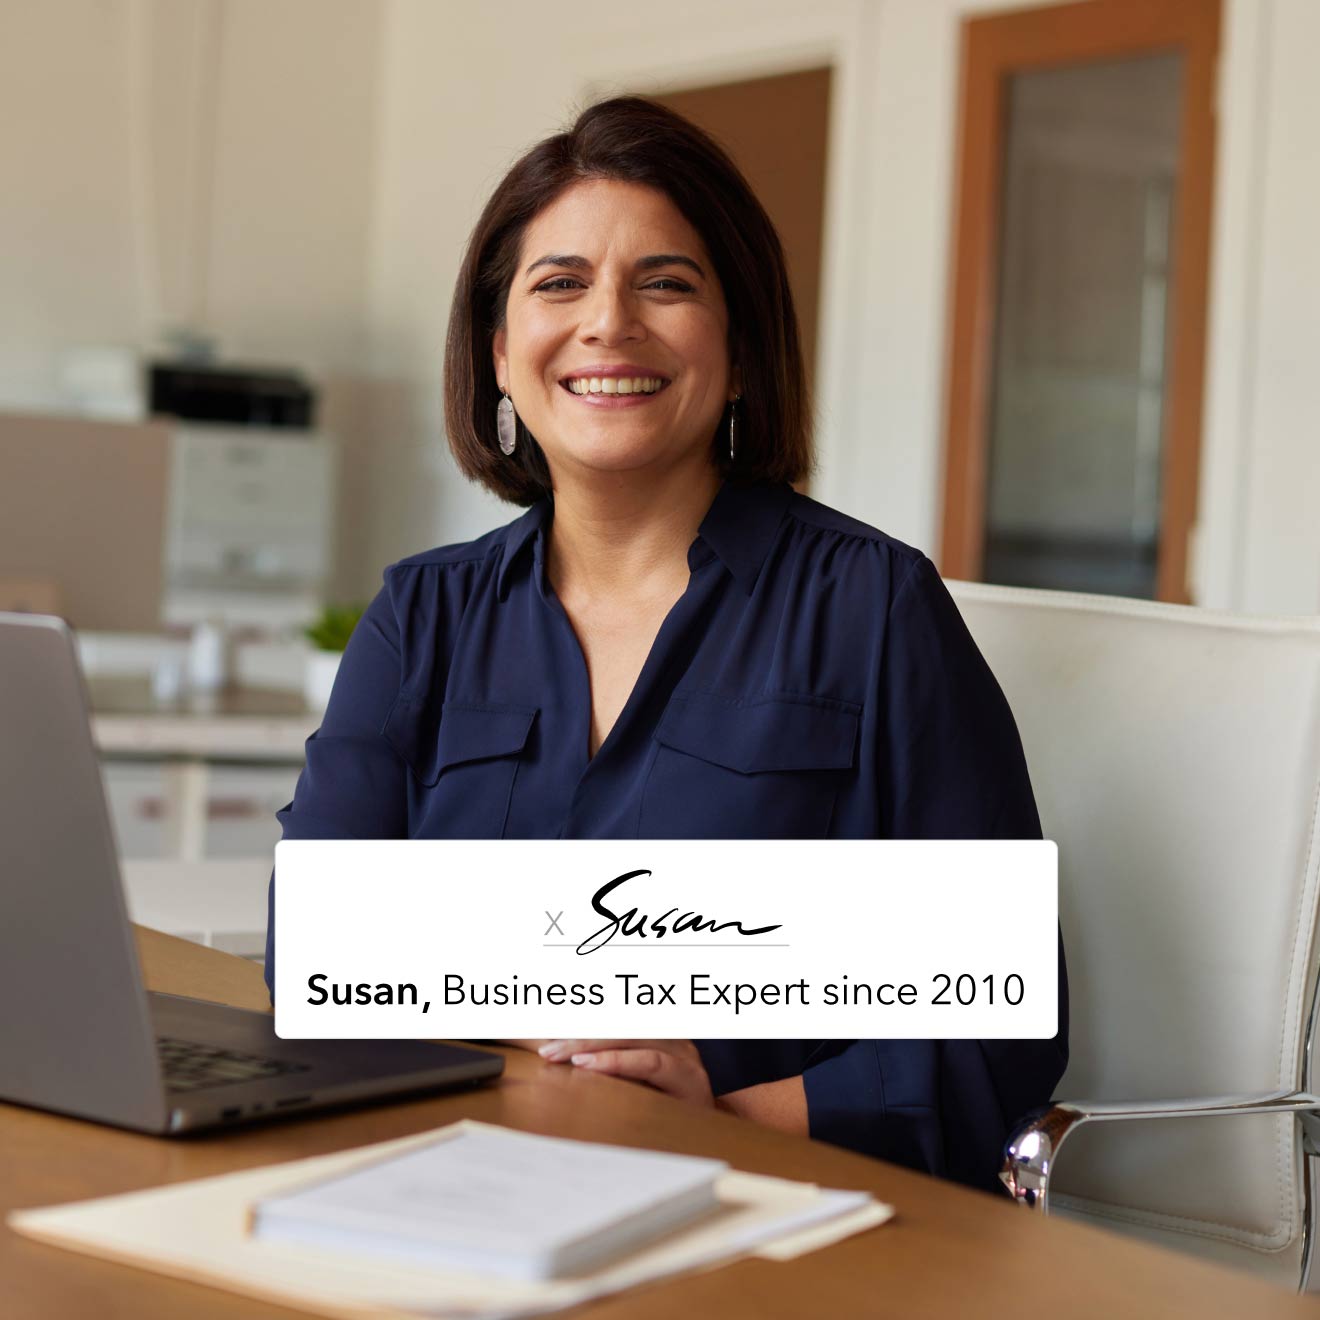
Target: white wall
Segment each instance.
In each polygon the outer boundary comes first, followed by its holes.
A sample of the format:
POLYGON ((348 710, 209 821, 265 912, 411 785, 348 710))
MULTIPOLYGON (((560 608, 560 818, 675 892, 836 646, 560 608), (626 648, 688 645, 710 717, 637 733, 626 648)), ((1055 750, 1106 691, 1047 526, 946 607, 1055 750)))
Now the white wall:
POLYGON ((186 326, 216 339, 226 359, 302 366, 326 384, 324 423, 341 438, 344 469, 333 587, 336 596, 361 594, 379 574, 363 568, 371 512, 360 507, 362 376, 368 351, 364 324, 376 147, 382 0, 0 0, 0 408, 60 409, 59 363, 68 349, 88 344, 146 351, 159 347, 165 331, 186 326))
POLYGON ((361 362, 371 176, 375 151, 380 2, 372 0, 0 0, 0 399, 5 407, 53 407, 58 401, 57 363, 63 350, 86 343, 147 347, 167 328, 187 323, 216 336, 231 353, 298 363, 329 371, 355 367, 361 362))
MULTIPOLYGON (((1242 320, 1247 329, 1241 366, 1240 426, 1223 441, 1220 463, 1230 470, 1237 463, 1240 534, 1223 557, 1232 573, 1222 592, 1227 599, 1255 610, 1320 610, 1320 415, 1315 398, 1320 372, 1320 110, 1320 6, 1312 0, 1275 0, 1261 11, 1253 87, 1260 120, 1241 187, 1249 194, 1250 233, 1243 236, 1245 252, 1224 255, 1225 265, 1236 256, 1248 270, 1242 320)), ((1226 337, 1237 337, 1232 308, 1223 307, 1218 329, 1226 337)), ((1229 419, 1215 418, 1229 431, 1229 419)))
POLYGON ((123 184, 131 147, 130 45, 127 22, 117 8, 89 1, 75 5, 21 4, 10 0, 0 5, 0 395, 9 406, 42 406, 55 393, 54 339, 68 337, 76 342, 118 340, 137 333, 139 271, 134 233, 136 221, 131 190, 123 184))
MULTIPOLYGON (((575 107, 600 92, 688 85, 829 63, 835 64, 818 372, 821 463, 813 494, 934 553, 937 545, 959 22, 965 15, 1021 5, 1015 0, 670 0, 659 31, 638 6, 576 0, 553 18, 534 0, 488 5, 398 0, 0 0, 0 403, 50 403, 53 350, 70 342, 144 341, 170 319, 199 318, 236 354, 305 361, 332 375, 348 452, 342 585, 367 592, 388 560, 429 544, 467 538, 516 514, 458 479, 442 439, 440 365, 450 294, 466 236, 488 192, 520 150, 570 119, 575 107)), ((1193 568, 1200 601, 1256 610, 1320 611, 1320 438, 1307 388, 1315 374, 1307 348, 1320 338, 1320 257, 1312 237, 1319 212, 1320 8, 1313 0, 1226 0, 1200 523, 1193 568)))
POLYGON ((308 356, 324 368, 358 369, 365 346, 362 323, 376 134, 379 6, 372 0, 327 4, 321 0, 227 0, 222 9, 221 77, 208 254, 208 314, 228 339, 261 357, 308 356))

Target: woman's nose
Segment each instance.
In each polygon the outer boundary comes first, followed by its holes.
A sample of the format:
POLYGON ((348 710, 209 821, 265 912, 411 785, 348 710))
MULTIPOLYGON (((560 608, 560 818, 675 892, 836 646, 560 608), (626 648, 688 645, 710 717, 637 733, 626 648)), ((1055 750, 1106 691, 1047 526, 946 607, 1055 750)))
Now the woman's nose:
POLYGON ((609 285, 602 282, 593 289, 584 306, 584 315, 581 327, 581 335, 584 340, 610 343, 643 338, 645 333, 640 324, 635 305, 628 288, 609 285))

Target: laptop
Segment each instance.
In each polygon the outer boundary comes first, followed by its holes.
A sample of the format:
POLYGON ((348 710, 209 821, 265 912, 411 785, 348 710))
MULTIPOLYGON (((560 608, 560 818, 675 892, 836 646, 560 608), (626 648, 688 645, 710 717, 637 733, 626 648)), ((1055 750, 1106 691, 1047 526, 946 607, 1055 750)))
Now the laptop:
POLYGON ((0 612, 0 1099, 146 1132, 175 1135, 419 1091, 475 1085, 502 1073, 503 1057, 484 1051, 416 1041, 281 1041, 269 1014, 144 990, 119 871, 117 851, 90 729, 88 704, 72 632, 59 618, 0 612))

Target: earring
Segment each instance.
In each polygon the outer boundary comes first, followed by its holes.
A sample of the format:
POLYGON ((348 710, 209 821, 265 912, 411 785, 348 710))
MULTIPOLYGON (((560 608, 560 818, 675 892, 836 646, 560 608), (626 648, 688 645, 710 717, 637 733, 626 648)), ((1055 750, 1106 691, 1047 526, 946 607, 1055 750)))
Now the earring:
POLYGON ((729 458, 731 462, 735 459, 737 428, 737 404, 742 395, 737 394, 730 404, 729 431, 729 458))
POLYGON ((516 446, 516 438, 517 417, 511 400, 506 391, 502 391, 503 396, 497 407, 497 431, 500 450, 506 456, 512 456, 516 446))

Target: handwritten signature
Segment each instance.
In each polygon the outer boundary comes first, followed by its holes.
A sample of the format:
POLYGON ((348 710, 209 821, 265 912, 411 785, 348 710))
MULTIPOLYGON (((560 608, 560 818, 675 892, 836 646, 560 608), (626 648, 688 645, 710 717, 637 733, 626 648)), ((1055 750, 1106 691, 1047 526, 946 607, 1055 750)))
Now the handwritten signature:
POLYGON ((694 932, 716 933, 731 930, 742 936, 753 936, 781 929, 779 924, 747 929, 737 920, 720 922, 690 911, 677 915, 679 909, 671 908, 653 918, 633 907, 621 915, 611 910, 603 900, 630 879, 653 874, 649 869, 638 869, 623 874, 603 885, 592 897, 592 908, 608 922, 577 945, 577 954, 584 955, 602 948, 616 935, 662 938, 667 935, 694 932))

